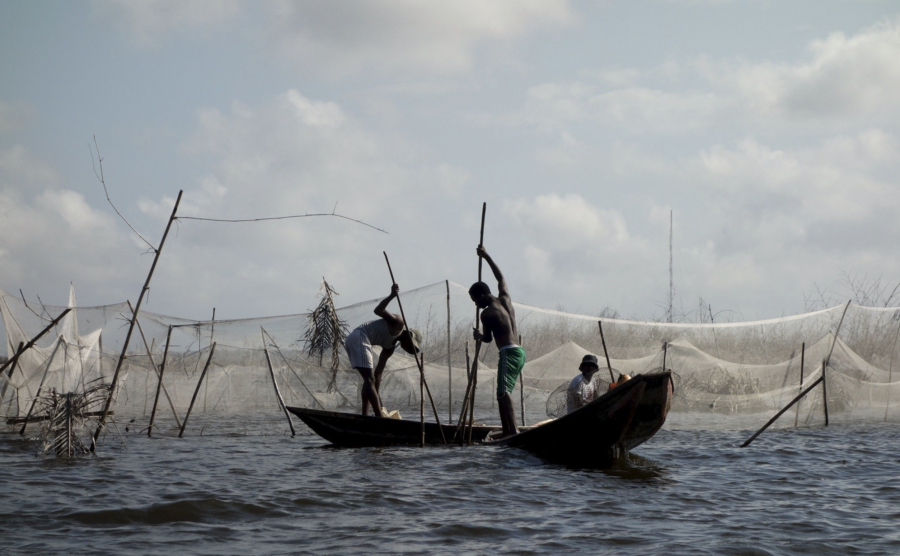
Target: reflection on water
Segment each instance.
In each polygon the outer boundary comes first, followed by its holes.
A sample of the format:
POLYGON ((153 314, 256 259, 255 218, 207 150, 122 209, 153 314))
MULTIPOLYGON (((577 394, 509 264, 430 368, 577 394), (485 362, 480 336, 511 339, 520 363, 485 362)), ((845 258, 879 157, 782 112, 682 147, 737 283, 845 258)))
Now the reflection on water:
POLYGON ((274 554, 315 553, 345 554, 598 553, 684 554, 900 554, 900 536, 894 530, 900 514, 900 467, 896 453, 900 432, 889 424, 767 431, 746 450, 737 447, 752 431, 662 430, 649 442, 605 469, 582 469, 550 464, 522 451, 489 446, 469 447, 335 449, 306 431, 294 439, 285 434, 283 416, 265 416, 233 422, 199 415, 184 439, 123 433, 127 450, 110 434, 97 454, 68 464, 35 456, 34 444, 13 433, 0 433, 0 554, 84 553, 124 555, 177 552, 185 554, 274 554))

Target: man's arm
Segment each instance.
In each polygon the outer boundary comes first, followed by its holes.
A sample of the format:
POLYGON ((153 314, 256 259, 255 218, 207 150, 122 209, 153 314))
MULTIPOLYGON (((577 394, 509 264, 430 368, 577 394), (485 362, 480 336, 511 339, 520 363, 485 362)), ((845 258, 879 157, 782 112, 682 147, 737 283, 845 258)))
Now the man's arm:
POLYGON ((482 245, 477 248, 477 254, 487 261, 498 283, 498 297, 503 297, 501 296, 509 297, 508 285, 502 273, 496 264, 482 245))
POLYGON ((379 359, 374 370, 374 375, 380 375, 383 371, 385 367, 387 360, 391 357, 394 352, 393 348, 389 349, 382 349, 380 354, 379 359))
POLYGON ((491 323, 486 317, 486 313, 483 312, 480 317, 481 319, 484 332, 479 331, 477 328, 473 329, 473 336, 476 341, 480 340, 484 343, 490 343, 493 339, 491 328, 491 323))
POLYGON ((400 316, 389 312, 385 309, 388 305, 399 293, 399 286, 393 283, 390 295, 379 303, 374 310, 375 314, 387 321, 389 329, 393 331, 403 328, 404 322, 400 316))

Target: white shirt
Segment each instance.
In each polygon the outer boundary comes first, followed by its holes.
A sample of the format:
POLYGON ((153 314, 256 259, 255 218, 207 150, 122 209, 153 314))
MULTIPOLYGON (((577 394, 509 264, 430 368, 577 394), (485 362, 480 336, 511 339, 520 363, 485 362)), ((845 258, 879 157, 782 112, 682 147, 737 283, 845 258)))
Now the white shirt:
POLYGON ((567 412, 571 412, 579 408, 593 400, 596 396, 596 388, 590 380, 586 380, 583 374, 578 374, 570 383, 567 389, 567 412))

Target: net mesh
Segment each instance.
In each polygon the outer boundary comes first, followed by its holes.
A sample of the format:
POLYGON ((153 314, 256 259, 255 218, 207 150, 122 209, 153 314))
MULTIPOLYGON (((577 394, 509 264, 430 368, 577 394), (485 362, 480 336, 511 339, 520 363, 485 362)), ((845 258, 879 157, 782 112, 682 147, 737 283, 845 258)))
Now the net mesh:
MULTIPOLYGON (((900 308, 867 308, 851 304, 796 316, 752 322, 689 324, 601 319, 610 363, 615 372, 634 375, 669 369, 673 371, 675 392, 668 427, 751 429, 761 425, 821 375, 826 362, 828 412, 833 421, 900 420, 898 382, 893 379, 893 365, 899 361, 900 308)), ((273 373, 286 405, 342 411, 359 411, 361 379, 340 349, 337 369, 332 368, 330 356, 308 358, 304 341, 309 323, 308 314, 221 321, 196 321, 141 311, 120 372, 115 418, 146 418, 153 408, 161 365, 165 362, 156 419, 182 418, 195 394, 194 413, 231 414, 281 411, 271 377, 273 373), (202 384, 198 385, 213 343, 217 344, 202 384), (266 351, 273 367, 270 375, 266 351)), ((8 417, 23 417, 39 390, 75 391, 92 381, 111 382, 126 337, 131 311, 127 304, 77 308, 0 378, 0 412, 8 417)), ((513 393, 518 413, 521 397, 532 418, 564 413, 564 387, 577 373, 582 357, 591 352, 605 362, 597 318, 516 304, 517 318, 528 360, 523 372, 524 390, 513 393)), ((466 288, 447 281, 400 294, 409 325, 422 330, 426 380, 443 420, 460 408, 467 381, 467 360, 475 354, 471 333, 476 313, 466 288)), ((20 342, 27 342, 65 308, 57 306, 34 306, 0 289, 7 353, 11 356, 20 342)), ((380 386, 383 406, 418 414, 419 372, 414 360, 398 348, 388 363, 380 386)), ((480 353, 475 410, 486 413, 495 405, 497 346, 488 344, 480 353)), ((822 424, 825 416, 821 387, 807 394, 776 426, 822 424)), ((337 309, 337 314, 351 329, 373 318, 377 299, 337 309)), ((610 378, 605 367, 594 376, 602 393, 610 378)))

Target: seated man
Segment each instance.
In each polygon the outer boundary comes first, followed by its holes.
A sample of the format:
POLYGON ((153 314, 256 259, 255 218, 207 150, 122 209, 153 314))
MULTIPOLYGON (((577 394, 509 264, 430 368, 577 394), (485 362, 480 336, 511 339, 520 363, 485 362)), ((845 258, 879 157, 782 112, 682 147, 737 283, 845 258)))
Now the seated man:
POLYGON ((591 381, 594 374, 599 370, 598 359, 595 355, 587 354, 583 358, 579 368, 581 374, 577 375, 570 383, 567 389, 567 413, 570 413, 595 399, 597 393, 595 387, 591 381))
POLYGON ((379 303, 374 310, 375 314, 381 318, 364 323, 352 331, 345 340, 345 347, 352 367, 360 373, 364 382, 361 390, 362 404, 362 414, 367 416, 369 405, 376 416, 383 416, 381 403, 379 397, 381 377, 387 361, 392 355, 398 342, 403 349, 413 355, 418 354, 422 336, 421 331, 410 328, 408 335, 404 330, 404 322, 401 316, 386 311, 387 305, 399 294, 399 286, 394 283, 390 295, 379 303), (374 345, 379 345, 382 349, 373 373, 374 345))

